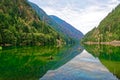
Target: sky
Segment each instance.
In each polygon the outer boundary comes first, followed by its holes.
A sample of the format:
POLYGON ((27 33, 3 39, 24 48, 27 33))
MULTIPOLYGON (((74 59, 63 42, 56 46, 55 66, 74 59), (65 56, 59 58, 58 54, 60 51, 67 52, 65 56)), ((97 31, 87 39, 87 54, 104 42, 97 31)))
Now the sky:
POLYGON ((81 31, 84 35, 85 34, 89 31, 95 27, 97 27, 99 24, 108 14, 109 13, 120 3, 120 0, 28 0, 36 4, 41 8, 49 15, 53 15, 57 16, 62 19, 64 20, 73 26, 77 29, 81 31))

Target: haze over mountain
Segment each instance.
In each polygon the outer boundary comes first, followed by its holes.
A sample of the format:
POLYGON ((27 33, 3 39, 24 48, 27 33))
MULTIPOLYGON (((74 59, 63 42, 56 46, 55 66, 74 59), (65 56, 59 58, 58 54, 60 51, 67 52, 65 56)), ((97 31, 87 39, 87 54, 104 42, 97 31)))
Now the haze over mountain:
POLYGON ((32 7, 37 13, 41 19, 47 23, 49 24, 47 25, 49 25, 55 29, 59 34, 63 35, 64 38, 68 40, 73 40, 73 39, 78 41, 79 40, 83 37, 83 33, 82 33, 66 22, 59 18, 54 16, 50 16, 45 13, 42 9, 35 4, 31 2, 28 3, 32 6, 32 7))
POLYGON ((55 22, 61 26, 63 33, 67 35, 72 38, 79 40, 82 38, 83 38, 83 33, 82 33, 78 30, 76 29, 71 25, 65 21, 61 19, 56 16, 52 15, 49 16, 55 21, 55 22))

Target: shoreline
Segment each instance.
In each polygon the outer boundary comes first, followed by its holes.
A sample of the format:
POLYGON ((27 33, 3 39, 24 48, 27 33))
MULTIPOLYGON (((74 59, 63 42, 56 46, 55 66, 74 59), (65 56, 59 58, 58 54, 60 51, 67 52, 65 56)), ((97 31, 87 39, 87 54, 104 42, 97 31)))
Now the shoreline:
POLYGON ((90 45, 95 44, 100 44, 107 45, 116 46, 120 46, 120 41, 116 41, 106 42, 97 42, 87 41, 89 42, 84 42, 82 43, 90 45))

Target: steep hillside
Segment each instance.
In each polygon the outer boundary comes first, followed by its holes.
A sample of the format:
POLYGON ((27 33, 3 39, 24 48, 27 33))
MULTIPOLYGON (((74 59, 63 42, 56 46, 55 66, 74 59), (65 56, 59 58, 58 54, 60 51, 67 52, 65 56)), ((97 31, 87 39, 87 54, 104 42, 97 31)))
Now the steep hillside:
MULTIPOLYGON (((45 11, 44 11, 39 7, 35 4, 31 2, 28 1, 28 2, 34 10, 35 11, 36 11, 42 21, 46 22, 46 23, 55 29, 59 32, 61 31, 59 30, 61 30, 59 25, 48 16, 45 11)), ((62 34, 62 33, 61 32, 61 34, 62 34)))
POLYGON ((42 20, 42 19, 38 17, 40 16, 37 16, 37 14, 31 7, 28 3, 27 0, 0 0, 0 44, 1 46, 24 45, 41 45, 52 44, 56 44, 58 40, 61 40, 62 42, 60 35, 52 28, 43 21, 42 20))
POLYGON ((63 33, 70 37, 75 38, 73 39, 80 40, 82 37, 83 39, 83 33, 82 33, 76 29, 71 25, 63 20, 55 16, 51 15, 50 17, 57 23, 61 26, 63 33))
POLYGON ((120 5, 118 5, 112 12, 108 14, 108 16, 103 20, 101 22, 98 27, 99 28, 95 28, 91 31, 86 34, 83 40, 83 41, 87 41, 102 42, 110 42, 115 40, 120 41, 120 5))
POLYGON ((35 9, 41 19, 47 23, 53 28, 60 34, 64 37, 64 39, 68 42, 79 40, 83 37, 83 34, 79 31, 74 28, 70 25, 64 21, 56 17, 56 18, 60 20, 60 24, 59 21, 58 22, 55 18, 55 16, 49 16, 40 8, 35 4, 30 2, 29 3, 33 8, 34 9, 35 9))

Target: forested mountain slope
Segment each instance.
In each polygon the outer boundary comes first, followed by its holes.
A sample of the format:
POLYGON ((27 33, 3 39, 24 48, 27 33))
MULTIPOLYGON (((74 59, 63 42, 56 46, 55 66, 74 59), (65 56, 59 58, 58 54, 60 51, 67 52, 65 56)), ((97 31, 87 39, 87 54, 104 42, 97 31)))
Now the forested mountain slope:
POLYGON ((17 45, 41 45, 52 44, 56 44, 57 42, 57 40, 59 40, 63 41, 58 33, 52 28, 43 21, 31 7, 28 3, 27 0, 0 0, 0 45, 3 46, 8 46, 12 45, 10 46, 17 45))
POLYGON ((58 21, 54 18, 56 16, 50 16, 45 13, 42 9, 35 4, 31 2, 28 3, 32 6, 32 7, 37 13, 41 19, 47 23, 53 28, 60 34, 62 35, 62 36, 66 41, 68 43, 78 40, 80 40, 83 36, 83 34, 79 31, 74 28, 72 27, 74 26, 69 25, 69 24, 62 20, 61 19, 62 23, 58 23, 60 22, 58 21))
POLYGON ((103 19, 97 28, 95 28, 86 34, 82 41, 87 42, 87 41, 100 42, 107 42, 116 41, 120 41, 120 5, 119 5, 110 13, 109 13, 107 17, 103 19))

